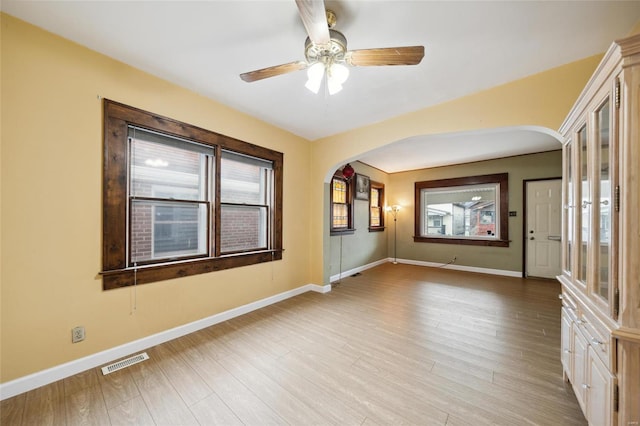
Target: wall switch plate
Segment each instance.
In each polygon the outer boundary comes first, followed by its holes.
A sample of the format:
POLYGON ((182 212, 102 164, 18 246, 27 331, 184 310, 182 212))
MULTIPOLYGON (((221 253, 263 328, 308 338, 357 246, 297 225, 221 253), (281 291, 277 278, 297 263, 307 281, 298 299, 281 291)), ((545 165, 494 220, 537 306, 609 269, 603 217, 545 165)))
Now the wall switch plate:
POLYGON ((509 211, 509 216, 512 217, 516 217, 517 215, 517 211, 509 211))
POLYGON ((85 338, 85 330, 83 326, 79 326, 72 329, 72 343, 77 343, 84 340, 85 338))

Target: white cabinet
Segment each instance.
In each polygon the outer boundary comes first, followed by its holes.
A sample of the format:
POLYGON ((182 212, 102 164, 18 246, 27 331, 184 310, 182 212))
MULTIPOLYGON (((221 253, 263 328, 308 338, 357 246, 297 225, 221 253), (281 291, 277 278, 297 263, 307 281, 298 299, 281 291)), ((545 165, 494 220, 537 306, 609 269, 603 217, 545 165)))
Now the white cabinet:
POLYGON ((572 335, 573 351, 573 372, 571 379, 577 399, 584 412, 586 408, 587 396, 587 376, 586 372, 588 349, 588 345, 586 339, 578 329, 574 327, 572 335))
POLYGON ((562 273, 558 278, 562 285, 562 362, 565 378, 570 380, 585 416, 591 425, 640 425, 640 34, 613 43, 559 130, 563 137, 563 240, 562 273))
POLYGON ((561 334, 562 338, 561 345, 561 358, 563 369, 564 379, 567 380, 571 378, 570 375, 573 370, 573 359, 572 354, 573 350, 573 346, 571 342, 572 336, 572 319, 566 308, 562 308, 561 322, 561 334))
POLYGON ((612 418, 611 414, 613 410, 614 383, 615 379, 608 369, 597 356, 592 347, 589 347, 588 360, 586 365, 587 369, 587 378, 585 387, 587 400, 587 417, 591 425, 606 426, 612 425, 612 418))

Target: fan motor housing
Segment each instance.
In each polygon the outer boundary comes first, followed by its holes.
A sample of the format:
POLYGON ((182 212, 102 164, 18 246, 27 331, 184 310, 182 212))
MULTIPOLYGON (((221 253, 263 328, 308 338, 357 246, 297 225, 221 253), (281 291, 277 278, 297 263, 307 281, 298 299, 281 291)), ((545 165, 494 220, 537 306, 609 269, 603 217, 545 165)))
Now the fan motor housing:
POLYGON ((330 40, 326 45, 316 45, 307 36, 305 43, 305 56, 308 62, 312 63, 320 61, 325 62, 331 61, 335 62, 344 60, 344 56, 347 50, 347 41, 345 36, 338 31, 329 28, 330 40))

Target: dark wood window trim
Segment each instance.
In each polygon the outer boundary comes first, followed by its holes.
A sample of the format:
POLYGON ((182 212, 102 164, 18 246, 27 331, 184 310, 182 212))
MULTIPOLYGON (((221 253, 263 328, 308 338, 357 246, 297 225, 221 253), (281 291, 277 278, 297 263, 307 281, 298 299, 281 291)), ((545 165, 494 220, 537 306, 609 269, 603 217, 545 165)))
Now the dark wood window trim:
POLYGON ((369 208, 369 232, 379 232, 384 231, 385 227, 384 220, 385 216, 384 211, 384 185, 385 184, 373 181, 370 181, 370 187, 372 191, 375 190, 379 191, 379 199, 378 203, 380 208, 380 226, 371 226, 371 201, 372 197, 370 195, 369 208))
POLYGON ((469 245, 503 247, 509 247, 508 224, 508 173, 495 174, 418 182, 415 183, 415 217, 414 242, 469 245), (500 213, 499 217, 500 239, 474 239, 471 237, 462 238, 438 237, 429 237, 421 235, 422 214, 421 209, 421 193, 422 189, 449 187, 483 184, 489 183, 500 183, 499 203, 500 213))
POLYGON ((355 233, 353 211, 353 178, 349 179, 345 178, 339 169, 334 175, 331 180, 329 188, 330 188, 330 236, 339 235, 349 235, 355 233), (345 182, 347 190, 346 199, 346 203, 348 211, 347 216, 348 224, 346 228, 333 228, 334 220, 334 197, 333 182, 335 178, 345 182))
MULTIPOLYGON (((104 104, 104 157, 103 180, 103 272, 103 286, 104 290, 153 282, 282 259, 283 153, 238 140, 204 129, 105 99, 104 104), (128 155, 127 148, 128 126, 136 126, 215 147, 217 166, 214 173, 219 173, 219 163, 223 149, 271 161, 273 165, 274 181, 273 190, 272 225, 269 249, 225 255, 219 255, 219 235, 209 237, 215 239, 216 254, 209 257, 133 267, 127 262, 127 169, 128 155)), ((213 209, 214 220, 213 229, 220 229, 219 176, 214 177, 215 188, 215 203, 213 209)))

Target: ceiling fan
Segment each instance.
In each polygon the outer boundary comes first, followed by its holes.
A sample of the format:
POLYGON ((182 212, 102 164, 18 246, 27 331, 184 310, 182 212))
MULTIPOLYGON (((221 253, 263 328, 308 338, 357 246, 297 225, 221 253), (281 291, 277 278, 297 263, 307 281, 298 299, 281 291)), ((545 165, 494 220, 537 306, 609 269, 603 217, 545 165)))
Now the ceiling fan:
POLYGON ((246 82, 252 82, 300 70, 307 69, 308 82, 305 87, 317 94, 325 75, 329 94, 334 94, 342 89, 342 85, 348 76, 348 66, 378 66, 401 65, 418 65, 424 56, 424 46, 415 46, 353 50, 347 50, 347 39, 341 32, 333 29, 337 20, 334 12, 325 8, 324 0, 295 0, 308 36, 305 42, 305 60, 292 62, 240 74, 241 79, 246 82))

